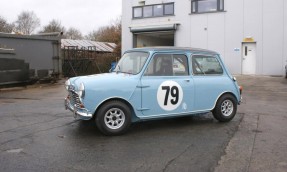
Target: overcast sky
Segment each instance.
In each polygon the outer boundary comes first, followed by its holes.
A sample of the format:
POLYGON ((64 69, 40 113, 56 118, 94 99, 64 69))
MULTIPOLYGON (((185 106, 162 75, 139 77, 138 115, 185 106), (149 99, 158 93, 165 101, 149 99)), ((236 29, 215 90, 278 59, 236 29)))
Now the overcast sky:
POLYGON ((49 23, 53 19, 61 21, 61 24, 67 28, 74 27, 78 29, 85 35, 89 33, 90 31, 95 30, 102 26, 107 25, 113 20, 121 16, 121 4, 122 0, 0 0, 0 16, 4 17, 9 23, 14 22, 19 14, 23 11, 33 11, 40 18, 41 24, 41 28, 49 23))

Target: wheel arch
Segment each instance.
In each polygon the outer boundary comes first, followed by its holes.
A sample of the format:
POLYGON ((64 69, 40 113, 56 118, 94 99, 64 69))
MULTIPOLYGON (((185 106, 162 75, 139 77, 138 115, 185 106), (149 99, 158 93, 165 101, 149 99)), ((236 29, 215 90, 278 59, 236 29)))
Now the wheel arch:
POLYGON ((112 97, 114 98, 109 98, 100 103, 95 110, 93 114, 93 118, 95 118, 100 108, 105 104, 111 101, 119 101, 127 105, 130 109, 132 113, 131 115, 132 121, 137 120, 135 119, 139 119, 138 118, 135 113, 134 109, 130 102, 122 98, 118 97, 112 97))
POLYGON ((236 101, 237 105, 239 103, 238 100, 238 99, 234 93, 230 91, 226 92, 225 92, 221 94, 220 94, 215 102, 213 109, 212 107, 212 112, 215 108, 217 103, 222 96, 230 94, 228 95, 230 95, 234 97, 236 101))

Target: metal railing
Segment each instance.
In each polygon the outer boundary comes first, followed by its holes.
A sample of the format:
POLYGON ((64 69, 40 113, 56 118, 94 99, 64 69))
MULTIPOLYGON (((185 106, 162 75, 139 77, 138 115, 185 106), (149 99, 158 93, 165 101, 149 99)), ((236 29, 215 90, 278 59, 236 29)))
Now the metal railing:
POLYGON ((87 47, 84 47, 80 49, 76 46, 65 46, 62 50, 63 60, 62 67, 63 75, 66 77, 80 76, 84 75, 95 74, 99 73, 108 72, 110 68, 112 62, 116 61, 116 55, 112 53, 97 52, 95 47, 91 46, 87 47))

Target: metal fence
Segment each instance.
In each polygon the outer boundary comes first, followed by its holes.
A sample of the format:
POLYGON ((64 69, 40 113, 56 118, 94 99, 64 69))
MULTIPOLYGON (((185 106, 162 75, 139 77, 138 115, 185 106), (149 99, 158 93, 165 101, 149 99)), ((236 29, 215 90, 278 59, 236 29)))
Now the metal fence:
POLYGON ((108 72, 111 66, 111 63, 117 61, 117 58, 115 54, 111 53, 100 53, 96 51, 95 52, 95 47, 89 46, 91 47, 84 47, 80 49, 76 46, 65 46, 62 50, 63 60, 62 67, 63 75, 66 77, 82 76, 83 75, 95 74, 108 72))

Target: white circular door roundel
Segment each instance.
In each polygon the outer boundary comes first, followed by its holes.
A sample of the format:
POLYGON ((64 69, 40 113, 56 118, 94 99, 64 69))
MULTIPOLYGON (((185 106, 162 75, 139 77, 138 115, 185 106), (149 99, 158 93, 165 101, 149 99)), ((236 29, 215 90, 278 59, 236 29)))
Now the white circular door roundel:
POLYGON ((183 98, 183 92, 181 87, 177 82, 169 80, 170 81, 164 81, 159 87, 157 91, 157 99, 159 106, 163 109, 167 111, 171 111, 176 109, 181 103, 183 98))

